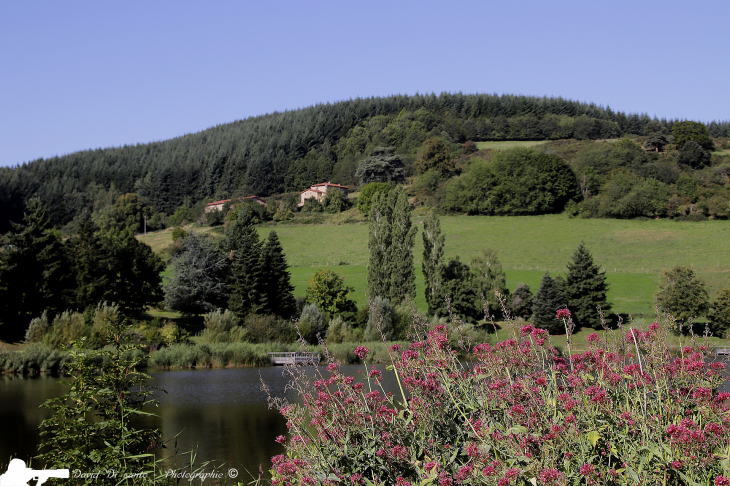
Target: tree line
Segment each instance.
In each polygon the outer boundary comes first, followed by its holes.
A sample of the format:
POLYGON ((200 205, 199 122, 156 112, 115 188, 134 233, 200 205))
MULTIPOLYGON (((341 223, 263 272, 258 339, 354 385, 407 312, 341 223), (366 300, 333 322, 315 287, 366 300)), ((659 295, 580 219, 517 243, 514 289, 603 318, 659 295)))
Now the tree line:
MULTIPOLYGON (((64 156, 37 160, 0 171, 0 234, 11 230, 10 223, 22 221, 24 202, 33 196, 39 197, 48 208, 52 224, 57 227, 77 222, 81 214, 104 199, 110 191, 119 194, 136 193, 156 213, 170 216, 178 207, 199 202, 254 194, 263 196, 301 190, 311 184, 328 180, 345 184, 355 183, 358 164, 377 147, 391 147, 404 158, 406 169, 411 171, 419 150, 427 139, 441 138, 452 144, 461 144, 470 140, 534 140, 571 138, 592 139, 643 134, 646 126, 653 121, 670 131, 676 120, 653 120, 645 115, 627 114, 595 105, 558 98, 472 94, 439 94, 357 99, 250 118, 161 142, 83 151, 64 156)), ((728 122, 709 124, 713 136, 728 136, 728 122)))

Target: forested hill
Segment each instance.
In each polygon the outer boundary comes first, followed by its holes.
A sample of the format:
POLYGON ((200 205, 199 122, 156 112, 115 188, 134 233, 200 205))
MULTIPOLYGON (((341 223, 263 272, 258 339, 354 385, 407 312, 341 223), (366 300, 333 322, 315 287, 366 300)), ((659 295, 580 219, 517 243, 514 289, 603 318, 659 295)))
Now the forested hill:
MULTIPOLYGON (((162 142, 78 152, 61 157, 37 160, 15 168, 0 168, 0 233, 9 231, 9 221, 21 221, 25 201, 31 196, 38 195, 48 208, 54 225, 62 226, 112 194, 136 192, 156 211, 171 214, 181 204, 245 194, 267 195, 303 189, 310 184, 329 180, 345 184, 354 184, 357 165, 375 146, 391 146, 404 157, 407 166, 415 160, 417 151, 429 137, 439 137, 453 143, 491 140, 594 139, 613 138, 628 134, 641 135, 650 119, 647 115, 625 114, 595 105, 557 98, 544 98, 504 95, 434 94, 350 100, 250 118, 162 142)), ((715 137, 730 136, 730 123, 709 124, 710 133, 715 137)), ((659 120, 670 129, 673 121, 659 120)))

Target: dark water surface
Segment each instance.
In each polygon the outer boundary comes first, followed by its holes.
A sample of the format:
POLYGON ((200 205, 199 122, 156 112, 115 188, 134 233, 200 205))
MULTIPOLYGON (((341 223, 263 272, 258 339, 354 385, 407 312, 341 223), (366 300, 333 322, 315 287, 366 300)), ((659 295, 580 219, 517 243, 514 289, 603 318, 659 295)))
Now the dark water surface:
MULTIPOLYGON (((175 448, 180 454, 196 450, 196 462, 212 461, 239 469, 242 475, 244 468, 256 474, 261 464, 265 472, 269 469, 271 457, 284 452, 284 447, 274 442, 276 437, 287 433, 285 421, 277 410, 269 410, 266 395, 260 388, 260 375, 275 395, 296 403, 298 397, 291 390, 284 391, 289 377, 283 377, 283 367, 260 368, 166 371, 152 373, 152 384, 168 392, 157 396, 161 406, 148 410, 158 415, 149 424, 161 430, 169 448, 163 453, 166 467, 183 466, 189 464, 189 456, 183 455, 173 458, 175 448)), ((46 400, 60 396, 68 391, 68 387, 59 382, 69 380, 45 376, 30 378, 0 375, 0 465, 5 466, 11 457, 18 457, 28 462, 36 453, 40 438, 38 427, 42 420, 50 416, 49 410, 38 407, 46 400)), ((385 371, 383 366, 377 366, 384 374, 383 386, 389 392, 400 393, 392 372, 385 371)), ((344 374, 362 377, 365 369, 361 364, 340 367, 344 374)), ((325 377, 330 375, 320 366, 325 377)))

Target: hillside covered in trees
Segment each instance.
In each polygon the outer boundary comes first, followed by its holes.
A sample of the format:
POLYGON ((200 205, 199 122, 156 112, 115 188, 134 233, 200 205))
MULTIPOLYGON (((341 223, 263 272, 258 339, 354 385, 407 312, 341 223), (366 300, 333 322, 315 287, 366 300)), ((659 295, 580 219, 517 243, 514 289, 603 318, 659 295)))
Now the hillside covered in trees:
MULTIPOLYGON (((457 145, 469 141, 514 140, 606 139, 630 135, 645 135, 646 126, 654 122, 661 132, 669 133, 676 121, 652 119, 645 115, 627 114, 595 105, 562 99, 503 95, 434 94, 350 100, 250 118, 162 142, 84 151, 48 159, 41 159, 12 168, 0 168, 0 234, 11 230, 10 222, 22 221, 25 200, 37 195, 48 209, 52 224, 61 227, 79 219, 84 210, 94 211, 115 201, 119 195, 135 192, 154 213, 173 214, 178 207, 199 202, 253 194, 263 196, 301 190, 311 184, 328 180, 343 184, 361 183, 357 165, 378 147, 392 147, 403 162, 407 175, 413 174, 418 167, 418 155, 427 140, 437 138, 450 145, 453 156, 459 156, 457 145)), ((709 133, 715 138, 730 136, 730 124, 714 122, 708 125, 709 133)))

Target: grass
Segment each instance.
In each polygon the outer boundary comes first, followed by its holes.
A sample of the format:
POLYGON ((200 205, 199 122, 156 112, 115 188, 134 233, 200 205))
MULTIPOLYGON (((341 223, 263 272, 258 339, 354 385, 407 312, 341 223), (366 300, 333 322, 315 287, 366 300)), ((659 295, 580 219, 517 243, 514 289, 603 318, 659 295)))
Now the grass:
POLYGON ((476 142, 476 145, 479 150, 485 150, 489 149, 494 150, 504 150, 517 147, 532 147, 542 145, 548 143, 547 139, 542 141, 496 141, 480 142, 476 142))
MULTIPOLYGON (((730 239, 730 224, 726 221, 682 222, 661 220, 572 219, 563 214, 519 217, 441 216, 442 230, 446 237, 445 258, 460 256, 464 262, 476 256, 485 248, 495 249, 506 272, 510 291, 523 281, 536 290, 545 271, 550 271, 551 275, 563 272, 575 249, 582 239, 598 264, 605 268, 611 288, 608 294, 616 312, 638 314, 652 313, 654 295, 662 269, 677 265, 691 265, 699 276, 703 278, 712 297, 721 289, 730 287, 730 261, 727 257, 727 243, 730 239)), ((346 224, 348 220, 358 220, 357 210, 353 209, 338 215, 322 215, 323 224, 295 224, 261 225, 258 229, 262 239, 272 229, 276 230, 290 265, 296 295, 304 295, 308 281, 316 271, 325 268, 332 268, 347 276, 347 284, 355 287, 354 297, 362 307, 365 303, 368 224, 361 222, 346 224)), ((421 234, 423 212, 415 212, 414 222, 419 229, 414 254, 417 272, 418 306, 424 308, 420 259, 423 250, 421 234)), ((170 230, 140 237, 145 243, 152 239, 153 251, 171 244, 170 230)), ((191 228, 196 231, 211 231, 210 228, 191 228)))

